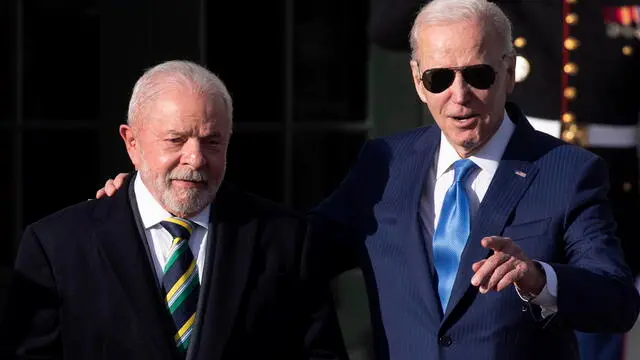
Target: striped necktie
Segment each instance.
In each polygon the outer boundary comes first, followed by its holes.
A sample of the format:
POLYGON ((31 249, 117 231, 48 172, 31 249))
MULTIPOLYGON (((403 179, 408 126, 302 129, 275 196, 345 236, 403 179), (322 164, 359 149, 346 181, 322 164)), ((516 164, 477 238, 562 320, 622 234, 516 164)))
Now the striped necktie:
POLYGON ((189 345, 195 320, 199 291, 199 282, 198 271, 194 257, 188 245, 188 240, 196 224, 182 218, 173 217, 161 222, 162 226, 172 235, 173 239, 171 250, 164 268, 164 274, 162 282, 166 303, 175 325, 174 340, 179 351, 185 354, 189 345))

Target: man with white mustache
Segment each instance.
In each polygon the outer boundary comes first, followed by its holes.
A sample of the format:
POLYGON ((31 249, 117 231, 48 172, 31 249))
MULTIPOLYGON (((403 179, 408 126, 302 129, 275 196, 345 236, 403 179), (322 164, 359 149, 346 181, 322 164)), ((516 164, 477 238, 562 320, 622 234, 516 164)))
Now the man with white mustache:
POLYGON ((120 133, 136 173, 129 177, 118 195, 71 206, 30 225, 25 231, 16 260, 12 286, 9 290, 7 316, 0 325, 0 358, 5 359, 254 359, 345 359, 346 355, 327 283, 312 276, 309 270, 315 259, 308 255, 308 226, 304 216, 224 183, 227 149, 232 130, 232 101, 223 82, 206 69, 187 61, 170 61, 151 68, 136 82, 130 102, 127 123, 120 126, 120 133))

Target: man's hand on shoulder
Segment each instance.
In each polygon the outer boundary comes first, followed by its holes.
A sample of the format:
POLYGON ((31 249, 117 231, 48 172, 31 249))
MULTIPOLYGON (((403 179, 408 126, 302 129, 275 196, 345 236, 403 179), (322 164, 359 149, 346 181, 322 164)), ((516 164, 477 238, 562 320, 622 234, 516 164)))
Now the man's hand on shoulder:
POLYGON ((108 179, 105 183, 104 187, 98 190, 96 194, 96 200, 105 196, 111 196, 115 194, 117 190, 121 188, 124 183, 124 181, 128 175, 128 173, 120 173, 113 179, 108 179))

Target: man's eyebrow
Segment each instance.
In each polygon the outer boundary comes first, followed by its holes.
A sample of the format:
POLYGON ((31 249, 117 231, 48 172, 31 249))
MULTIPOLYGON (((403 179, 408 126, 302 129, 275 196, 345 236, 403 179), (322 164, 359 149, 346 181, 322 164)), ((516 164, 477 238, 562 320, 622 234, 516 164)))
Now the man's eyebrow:
MULTIPOLYGON (((201 137, 203 139, 217 139, 222 138, 222 134, 220 131, 216 131, 212 133, 201 137)), ((188 135, 187 132, 176 130, 167 130, 166 135, 169 136, 184 136, 188 135)))
POLYGON ((171 129, 173 130, 168 130, 167 133, 169 135, 184 135, 184 132, 178 131, 179 130, 175 130, 171 129))

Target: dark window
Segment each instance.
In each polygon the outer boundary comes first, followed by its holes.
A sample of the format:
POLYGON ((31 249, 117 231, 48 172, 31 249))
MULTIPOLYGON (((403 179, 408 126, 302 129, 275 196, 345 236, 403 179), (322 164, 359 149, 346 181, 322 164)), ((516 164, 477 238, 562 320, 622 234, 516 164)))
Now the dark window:
POLYGON ((2 1, 0 4, 0 24, 2 24, 0 35, 0 48, 3 54, 0 58, 0 130, 7 131, 1 126, 11 124, 15 122, 16 99, 16 69, 15 65, 16 57, 15 45, 16 41, 16 11, 14 1, 2 1))
POLYGON ((326 0, 328 1, 303 1, 295 2, 294 56, 294 98, 295 120, 303 122, 344 122, 348 121, 365 122, 365 100, 367 85, 367 57, 366 24, 368 13, 368 1, 326 0))
POLYGON ((104 180, 97 177, 99 165, 97 160, 98 146, 98 132, 87 130, 66 130, 34 130, 25 132, 23 146, 24 152, 22 168, 24 212, 23 218, 25 225, 63 208, 93 197, 97 189, 103 184, 104 180))
POLYGON ((333 131, 331 132, 315 132, 301 133, 295 136, 293 161, 294 165, 293 178, 293 203, 296 208, 308 210, 335 190, 350 168, 366 138, 366 134, 361 132, 351 133, 333 131))
POLYGON ((234 118, 236 122, 268 122, 281 123, 284 117, 285 55, 284 31, 285 27, 285 0, 257 1, 249 3, 240 1, 223 1, 207 2, 207 67, 221 77, 227 85, 234 100, 235 113, 234 118))
POLYGON ((228 153, 227 180, 241 187, 245 190, 262 196, 275 201, 282 201, 283 197, 284 165, 283 160, 283 135, 279 132, 237 132, 232 135, 228 153))
POLYGON ((0 143, 0 154, 2 154, 2 167, 5 171, 4 175, 0 176, 0 220, 0 226, 3 230, 0 253, 0 266, 9 264, 11 261, 11 257, 13 250, 13 240, 17 237, 15 223, 17 219, 14 206, 16 199, 15 193, 17 177, 12 175, 16 160, 14 148, 15 144, 15 140, 12 132, 5 130, 1 131, 7 135, 0 143))
POLYGON ((32 120, 78 121, 95 120, 99 119, 99 65, 100 49, 99 34, 100 26, 98 13, 96 9, 87 5, 81 6, 72 2, 24 1, 23 17, 24 51, 23 57, 24 81, 24 115, 26 123, 32 120))

